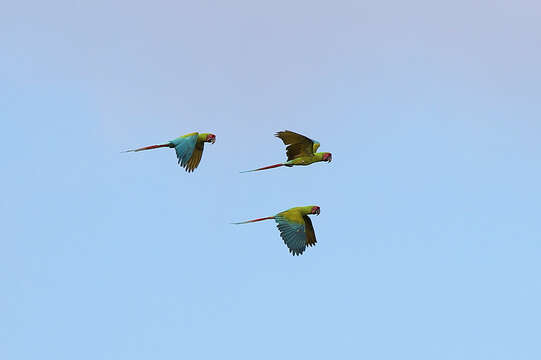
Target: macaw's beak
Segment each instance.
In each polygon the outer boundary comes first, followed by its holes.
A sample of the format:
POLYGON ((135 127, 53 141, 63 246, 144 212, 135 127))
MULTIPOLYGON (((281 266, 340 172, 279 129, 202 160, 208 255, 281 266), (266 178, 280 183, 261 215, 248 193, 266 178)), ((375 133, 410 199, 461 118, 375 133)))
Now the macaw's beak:
POLYGON ((213 144, 214 144, 216 140, 217 139, 213 138, 209 141, 213 144))

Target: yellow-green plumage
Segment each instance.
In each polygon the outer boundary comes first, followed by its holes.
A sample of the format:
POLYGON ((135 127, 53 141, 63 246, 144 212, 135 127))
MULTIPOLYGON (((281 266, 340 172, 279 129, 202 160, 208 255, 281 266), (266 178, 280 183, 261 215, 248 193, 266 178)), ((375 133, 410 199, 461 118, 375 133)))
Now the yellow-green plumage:
POLYGON ((198 166, 201 160, 204 148, 204 143, 208 141, 208 136, 213 134, 195 132, 181 136, 169 142, 175 147, 179 165, 185 168, 186 172, 193 172, 198 166))
POLYGON ((179 165, 184 168, 188 172, 192 172, 196 168, 197 168, 201 160, 205 142, 209 142, 214 143, 216 138, 215 134, 194 132, 189 134, 183 135, 164 144, 157 145, 153 145, 126 151, 129 152, 135 152, 165 147, 174 148, 175 150, 179 165))
POLYGON ((285 164, 288 165, 297 165, 304 166, 312 164, 316 162, 320 162, 324 160, 323 159, 324 153, 315 153, 314 155, 308 156, 297 157, 293 159, 286 162, 285 164))
POLYGON ((312 213, 312 209, 316 206, 315 205, 311 205, 309 206, 295 207, 284 211, 277 214, 276 216, 281 216, 287 220, 296 223, 301 224, 305 223, 303 217, 307 215, 312 213))
POLYGON ((265 220, 274 219, 280 232, 280 235, 292 255, 300 255, 305 251, 306 247, 315 245, 317 241, 311 220, 308 216, 310 214, 314 214, 319 215, 320 209, 318 206, 312 205, 311 206, 295 207, 279 213, 274 216, 262 218, 236 223, 233 224, 243 224, 261 221, 265 220))
POLYGON ((286 146, 287 162, 282 163, 242 172, 248 172, 264 170, 277 167, 284 166, 290 167, 295 166, 304 166, 323 161, 331 162, 332 158, 332 154, 327 152, 317 153, 316 152, 320 145, 320 143, 300 134, 288 130, 276 132, 275 136, 281 139, 286 146))

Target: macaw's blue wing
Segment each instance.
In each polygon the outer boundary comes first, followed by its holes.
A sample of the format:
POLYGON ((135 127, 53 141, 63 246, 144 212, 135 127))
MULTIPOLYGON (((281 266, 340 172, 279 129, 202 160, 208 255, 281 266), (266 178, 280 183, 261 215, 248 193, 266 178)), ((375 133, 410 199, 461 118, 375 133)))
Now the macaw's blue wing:
POLYGON ((190 135, 180 137, 169 142, 174 145, 178 161, 181 167, 185 167, 188 163, 194 151, 197 142, 198 136, 198 132, 190 135))
POLYGON ((305 251, 307 242, 307 235, 305 229, 305 225, 303 224, 291 221, 281 216, 276 216, 274 220, 278 223, 277 227, 280 231, 280 235, 292 255, 300 255, 305 251))

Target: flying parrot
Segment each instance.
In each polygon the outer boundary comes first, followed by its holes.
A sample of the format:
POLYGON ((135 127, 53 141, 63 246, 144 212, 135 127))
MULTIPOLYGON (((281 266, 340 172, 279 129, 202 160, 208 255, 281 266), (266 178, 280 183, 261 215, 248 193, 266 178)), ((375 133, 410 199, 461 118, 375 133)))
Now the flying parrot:
POLYGON ((125 151, 123 152, 135 152, 165 147, 174 148, 177 156, 179 165, 184 168, 188 172, 192 172, 196 168, 197 168, 201 160, 205 142, 215 143, 216 138, 215 134, 195 132, 181 136, 164 144, 158 145, 153 145, 125 151))
POLYGON ((320 153, 316 152, 320 145, 320 143, 302 135, 288 130, 276 132, 275 136, 281 139, 286 146, 287 162, 281 163, 252 170, 242 171, 242 173, 264 170, 282 166, 293 167, 291 166, 300 165, 304 166, 323 161, 328 162, 332 162, 332 154, 328 152, 320 153))
POLYGON ((292 255, 301 255, 305 250, 307 245, 310 246, 314 246, 317 241, 312 223, 308 215, 311 214, 320 215, 320 206, 309 205, 311 206, 295 207, 279 213, 274 216, 266 217, 242 222, 234 223, 232 224, 244 224, 273 219, 276 221, 281 237, 292 255))

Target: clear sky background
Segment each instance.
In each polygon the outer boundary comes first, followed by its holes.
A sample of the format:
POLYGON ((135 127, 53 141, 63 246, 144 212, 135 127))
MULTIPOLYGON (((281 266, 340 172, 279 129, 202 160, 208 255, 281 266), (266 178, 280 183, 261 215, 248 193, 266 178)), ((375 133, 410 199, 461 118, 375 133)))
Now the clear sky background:
POLYGON ((0 358, 5 359, 402 359, 541 359, 541 162, 541 6, 538 1, 274 1, 270 2, 238 1, 53 1, 16 1, 0 5, 1 224, 0 275, 0 358), (312 218, 319 243, 299 257, 290 256, 272 221, 234 227, 230 222, 273 215, 292 206, 321 205, 321 216, 312 218), (241 175, 239 171, 284 161, 284 145, 272 134, 288 128, 321 141, 321 151, 333 152, 333 163, 241 175), (123 154, 120 150, 163 142, 193 131, 216 133, 217 143, 206 147, 200 167, 192 175, 177 166, 172 149, 123 154))

